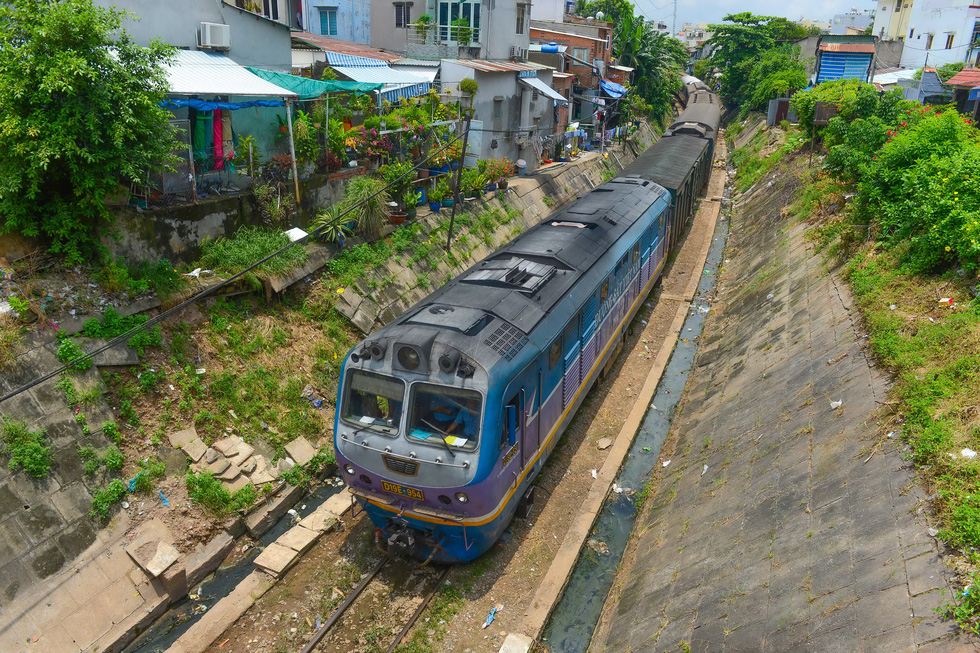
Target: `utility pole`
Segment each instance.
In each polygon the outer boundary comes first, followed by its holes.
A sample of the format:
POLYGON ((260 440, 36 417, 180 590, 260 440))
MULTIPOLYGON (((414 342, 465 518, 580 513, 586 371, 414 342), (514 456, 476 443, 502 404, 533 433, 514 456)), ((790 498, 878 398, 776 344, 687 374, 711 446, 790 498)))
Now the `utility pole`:
POLYGON ((673 13, 672 28, 672 32, 671 36, 675 38, 677 33, 676 27, 677 7, 677 0, 673 0, 673 13))
POLYGON ((462 149, 453 187, 454 200, 451 212, 446 244, 446 252, 450 251, 454 227, 454 221, 458 206, 461 202, 461 194, 459 190, 461 175, 465 159, 471 120, 473 111, 471 106, 466 113, 462 149))

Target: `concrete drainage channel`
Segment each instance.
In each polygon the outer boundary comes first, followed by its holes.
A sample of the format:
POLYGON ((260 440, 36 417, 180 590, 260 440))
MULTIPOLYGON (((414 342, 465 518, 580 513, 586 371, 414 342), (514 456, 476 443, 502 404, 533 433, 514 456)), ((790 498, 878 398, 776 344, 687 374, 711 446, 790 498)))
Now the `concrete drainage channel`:
POLYGON ((295 514, 288 512, 260 538, 259 542, 235 563, 221 567, 190 592, 187 598, 170 609, 148 630, 125 649, 125 653, 164 653, 208 611, 234 590, 239 583, 255 570, 254 559, 263 549, 273 543, 300 519, 311 514, 329 499, 344 490, 344 486, 325 484, 295 505, 295 514))
POLYGON ((553 653, 583 653, 588 650, 591 638, 631 533, 637 513, 635 498, 651 475, 670 428, 672 416, 682 396, 698 346, 699 337, 707 315, 728 231, 728 220, 720 219, 716 224, 711 244, 694 300, 691 304, 678 341, 636 438, 613 486, 613 491, 601 510, 589 535, 587 546, 583 551, 543 634, 542 642, 553 653))

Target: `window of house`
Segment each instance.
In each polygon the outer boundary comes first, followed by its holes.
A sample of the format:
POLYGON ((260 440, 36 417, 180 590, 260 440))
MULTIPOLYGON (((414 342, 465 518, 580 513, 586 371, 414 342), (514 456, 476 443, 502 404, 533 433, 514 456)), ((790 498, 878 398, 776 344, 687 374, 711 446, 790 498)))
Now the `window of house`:
POLYGON ((329 8, 321 8, 319 12, 320 18, 320 34, 326 36, 338 36, 337 17, 337 7, 331 7, 329 8))
POLYGON ((948 34, 947 36, 945 48, 946 50, 952 49, 953 42, 955 34, 948 34))
POLYGON ((495 97, 493 101, 492 120, 497 121, 502 120, 502 112, 503 98, 495 97))
POLYGON ((278 0, 263 0, 263 15, 277 21, 279 18, 279 4, 278 0))
POLYGON ((527 5, 523 4, 517 4, 516 34, 524 34, 526 21, 527 5))
POLYGON ((441 0, 438 4, 438 33, 440 42, 447 43, 457 43, 457 30, 453 28, 452 22, 461 19, 466 19, 470 32, 470 45, 476 45, 480 43, 480 24, 481 2, 452 2, 441 0))
POLYGON ((407 4, 399 3, 394 4, 395 14, 395 28, 407 28, 411 22, 411 18, 410 14, 411 10, 411 6, 407 4))
POLYGON ((934 35, 928 33, 925 49, 929 50, 932 46, 934 35))
POLYGON ((914 34, 914 28, 912 28, 913 29, 910 29, 909 36, 910 40, 913 36, 914 34))
POLYGON ((572 50, 572 55, 573 57, 587 63, 589 57, 589 53, 587 48, 578 47, 574 47, 572 50))

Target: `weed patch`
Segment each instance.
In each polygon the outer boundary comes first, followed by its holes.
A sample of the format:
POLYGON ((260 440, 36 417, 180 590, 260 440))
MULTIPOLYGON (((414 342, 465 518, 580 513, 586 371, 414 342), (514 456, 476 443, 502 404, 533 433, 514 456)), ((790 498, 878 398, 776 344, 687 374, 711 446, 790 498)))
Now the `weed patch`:
POLYGON ((4 421, 0 427, 4 449, 10 456, 9 466, 12 471, 22 468, 24 472, 35 478, 45 478, 49 472, 51 466, 50 447, 46 445, 46 436, 43 430, 30 430, 25 421, 4 421))
POLYGON ((186 479, 188 494, 192 500, 217 516, 221 516, 250 507, 257 498, 257 492, 254 486, 250 484, 232 494, 222 485, 221 481, 216 478, 209 471, 198 474, 188 472, 186 479))

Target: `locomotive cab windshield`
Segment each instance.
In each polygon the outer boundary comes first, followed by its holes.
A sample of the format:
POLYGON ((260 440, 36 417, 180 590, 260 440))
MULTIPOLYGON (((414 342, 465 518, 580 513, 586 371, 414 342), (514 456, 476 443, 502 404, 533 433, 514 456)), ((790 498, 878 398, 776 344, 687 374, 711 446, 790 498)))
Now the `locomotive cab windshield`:
POLYGON ((405 384, 401 379, 360 370, 352 370, 341 413, 344 420, 357 424, 361 427, 391 435, 397 434, 400 423, 405 390, 405 384))
POLYGON ((480 394, 475 391, 417 382, 412 388, 408 419, 408 439, 426 442, 442 446, 441 440, 453 448, 469 451, 476 450, 480 428, 482 400, 480 394))

